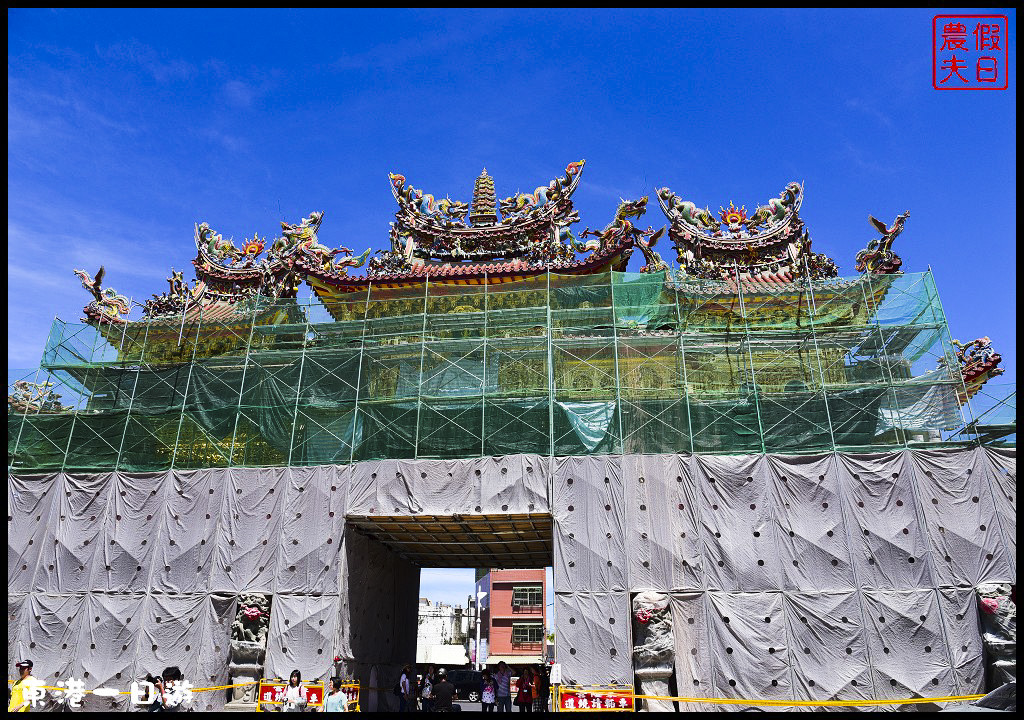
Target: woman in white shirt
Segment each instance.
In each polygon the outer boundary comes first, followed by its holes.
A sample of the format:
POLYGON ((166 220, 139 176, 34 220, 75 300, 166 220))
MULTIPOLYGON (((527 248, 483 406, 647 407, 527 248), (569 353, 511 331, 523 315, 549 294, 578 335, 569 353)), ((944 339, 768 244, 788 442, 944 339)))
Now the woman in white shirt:
POLYGON ((302 692, 300 671, 296 668, 290 675, 283 699, 283 712, 302 712, 306 704, 306 701, 302 692))

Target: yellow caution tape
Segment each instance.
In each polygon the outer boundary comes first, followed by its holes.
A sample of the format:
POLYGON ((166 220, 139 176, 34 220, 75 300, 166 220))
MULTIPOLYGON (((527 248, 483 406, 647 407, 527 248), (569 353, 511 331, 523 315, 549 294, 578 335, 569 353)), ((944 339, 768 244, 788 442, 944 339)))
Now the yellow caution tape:
MULTIPOLYGON (((903 699, 840 700, 807 701, 789 700, 752 700, 733 698, 698 698, 670 696, 633 695, 637 699, 667 700, 692 703, 733 704, 773 706, 860 706, 914 704, 945 702, 972 701, 982 698, 984 694, 971 695, 936 697, 932 698, 926 697, 903 699)), ((598 695, 601 691, 588 691, 598 695)))
MULTIPOLYGON (((253 681, 249 682, 203 688, 192 688, 191 692, 213 691, 258 684, 258 681, 253 681)), ((68 692, 66 687, 40 685, 36 687, 46 690, 64 692, 68 692)), ((122 695, 130 695, 130 691, 118 691, 117 694, 122 695)), ((84 690, 84 694, 93 694, 95 690, 84 690)), ((16 681, 8 680, 9 684, 12 684, 16 681)), ((111 691, 100 694, 105 695, 111 691)))
MULTIPOLYGON (((672 696, 634 695, 634 699, 665 700, 692 703, 756 705, 761 706, 861 706, 915 704, 972 701, 982 698, 985 694, 974 694, 959 696, 924 697, 897 699, 843 700, 802 701, 798 700, 755 700, 735 698, 707 698, 672 696)), ((203 688, 193 688, 192 692, 213 691, 258 684, 259 680, 249 682, 203 688)), ((603 689, 589 689, 585 692, 594 695, 620 693, 629 686, 624 686, 623 690, 603 689)), ((65 687, 37 686, 47 690, 66 692, 65 687)), ((357 684, 343 683, 342 687, 357 687, 357 684)), ((387 688, 367 688, 365 689, 383 691, 387 688)), ((122 695, 129 695, 130 691, 118 691, 122 695)), ((13 684, 14 680, 8 680, 9 684, 13 684)), ((88 695, 94 691, 85 691, 88 695)))
POLYGON ((249 682, 226 685, 204 688, 192 688, 192 692, 198 692, 219 690, 258 684, 258 681, 251 681, 249 682))

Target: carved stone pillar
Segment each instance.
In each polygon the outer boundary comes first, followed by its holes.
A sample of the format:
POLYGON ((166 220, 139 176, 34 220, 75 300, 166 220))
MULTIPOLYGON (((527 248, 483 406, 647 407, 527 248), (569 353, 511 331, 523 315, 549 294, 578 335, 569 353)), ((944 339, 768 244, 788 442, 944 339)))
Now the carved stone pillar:
POLYGON ((1008 583, 985 583, 975 587, 980 614, 986 678, 985 691, 991 691, 1009 682, 1016 681, 1016 606, 1011 598, 1012 588, 1008 583))
MULTIPOLYGON (((667 594, 647 590, 635 596, 632 605, 635 644, 633 650, 634 672, 639 684, 638 694, 670 696, 670 683, 674 670, 674 639, 672 629, 672 618, 667 594)), ((666 700, 648 700, 643 703, 643 711, 674 711, 674 702, 666 700)))
MULTIPOLYGON (((229 670, 232 684, 258 681, 263 675, 266 645, 270 621, 270 601, 266 596, 259 594, 241 594, 238 600, 238 611, 232 626, 232 635, 230 645, 229 670)), ((251 703, 256 701, 257 685, 249 685, 232 689, 232 703, 251 703)))

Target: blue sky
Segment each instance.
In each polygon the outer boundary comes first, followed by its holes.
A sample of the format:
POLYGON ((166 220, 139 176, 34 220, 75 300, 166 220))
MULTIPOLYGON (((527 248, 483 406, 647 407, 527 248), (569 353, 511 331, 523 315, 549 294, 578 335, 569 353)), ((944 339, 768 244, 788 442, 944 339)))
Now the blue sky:
MULTIPOLYGON (((432 602, 442 602, 452 605, 459 605, 464 608, 468 607, 467 602, 468 597, 474 595, 474 576, 474 569, 442 568, 425 569, 421 570, 421 575, 419 596, 428 598, 432 602)), ((553 602, 552 569, 548 567, 546 574, 548 626, 553 628, 553 602)))
MULTIPOLYGON (((424 191, 468 201, 475 176, 486 166, 501 197, 544 184, 580 157, 588 160, 575 200, 585 227, 604 227, 621 197, 633 198, 665 185, 701 206, 765 203, 793 179, 807 183, 802 213, 818 250, 837 260, 841 274, 854 274, 853 257, 874 235, 867 213, 888 222, 907 209, 912 214, 895 247, 909 272, 932 266, 954 337, 965 341, 987 333, 1003 354, 1007 380, 1015 379, 1015 94, 1015 12, 1010 17, 1010 84, 1005 92, 940 92, 931 88, 932 11, 291 11, 96 11, 8 10, 8 367, 36 366, 53 316, 77 320, 88 296, 70 271, 107 266, 106 284, 138 299, 165 290, 169 267, 191 269, 193 222, 206 221, 225 236, 274 235, 279 224, 323 209, 322 242, 357 249, 385 247, 394 206, 386 174, 397 171, 424 191)), ((658 227, 665 221, 655 206, 644 220, 658 227)))

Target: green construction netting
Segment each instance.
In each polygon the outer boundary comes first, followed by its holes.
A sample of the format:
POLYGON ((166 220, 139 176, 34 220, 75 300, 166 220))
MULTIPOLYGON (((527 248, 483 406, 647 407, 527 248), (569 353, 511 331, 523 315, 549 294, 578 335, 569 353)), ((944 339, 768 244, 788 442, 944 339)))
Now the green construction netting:
POLYGON ((427 283, 398 290, 375 287, 343 299, 247 303, 232 323, 168 318, 100 328, 55 320, 37 378, 61 399, 44 410, 9 410, 9 466, 18 470, 154 470, 170 468, 339 464, 378 458, 455 458, 528 453, 563 455, 692 452, 734 453, 877 449, 941 442, 969 422, 961 402, 963 387, 931 274, 845 278, 783 286, 731 287, 710 281, 668 282, 664 274, 609 273, 590 276, 542 275, 531 280, 475 286, 427 283))

